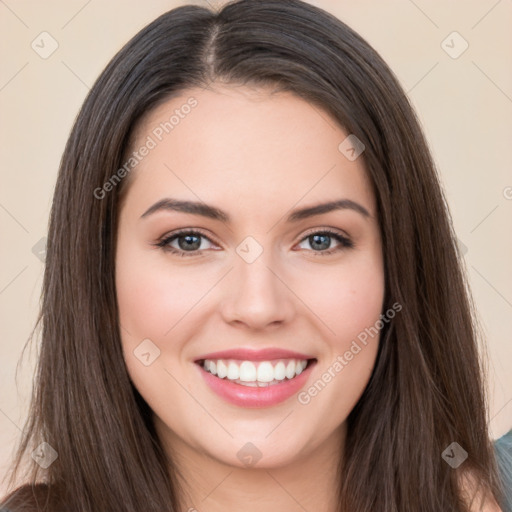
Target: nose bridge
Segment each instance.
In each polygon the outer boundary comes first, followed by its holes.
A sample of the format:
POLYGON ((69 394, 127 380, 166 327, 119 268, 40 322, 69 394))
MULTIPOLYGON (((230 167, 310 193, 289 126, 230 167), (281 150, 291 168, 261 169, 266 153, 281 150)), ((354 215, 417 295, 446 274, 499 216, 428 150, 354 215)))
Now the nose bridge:
POLYGON ((226 300, 224 312, 227 321, 239 321, 254 327, 263 327, 268 324, 285 321, 290 318, 292 311, 292 304, 290 300, 290 292, 278 277, 279 271, 271 249, 265 248, 253 237, 246 237, 236 249, 237 253, 226 300))

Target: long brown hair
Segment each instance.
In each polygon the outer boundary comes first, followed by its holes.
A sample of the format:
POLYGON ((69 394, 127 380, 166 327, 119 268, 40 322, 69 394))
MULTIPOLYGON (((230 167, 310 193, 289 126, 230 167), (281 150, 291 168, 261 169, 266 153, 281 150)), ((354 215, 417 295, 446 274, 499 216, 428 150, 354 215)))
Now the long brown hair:
POLYGON ((217 81, 290 91, 328 112, 345 130, 365 143, 364 162, 375 192, 383 246, 386 285, 384 311, 397 301, 403 310, 382 329, 378 355, 370 383, 349 416, 345 454, 339 465, 339 510, 382 511, 466 510, 459 492, 460 475, 470 470, 485 491, 500 499, 500 491, 488 428, 477 322, 448 209, 422 131, 404 91, 387 65, 365 40, 334 16, 299 0, 240 0, 226 5, 218 12, 192 5, 172 9, 147 26, 123 47, 100 76, 87 97, 73 127, 62 158, 50 218, 41 310, 37 325, 42 325, 41 344, 30 412, 12 469, 11 487, 26 456, 28 464, 24 482, 47 482, 50 492, 44 495, 52 511, 59 507, 86 512, 111 510, 161 512, 178 510, 180 491, 175 467, 164 452, 152 424, 151 411, 131 382, 123 360, 114 279, 117 215, 126 178, 100 197, 96 192, 123 166, 134 130, 141 117, 178 92, 217 81), (58 453, 57 459, 44 471, 28 455, 44 441, 58 453), (469 454, 458 470, 446 463, 441 454, 454 441, 469 454))

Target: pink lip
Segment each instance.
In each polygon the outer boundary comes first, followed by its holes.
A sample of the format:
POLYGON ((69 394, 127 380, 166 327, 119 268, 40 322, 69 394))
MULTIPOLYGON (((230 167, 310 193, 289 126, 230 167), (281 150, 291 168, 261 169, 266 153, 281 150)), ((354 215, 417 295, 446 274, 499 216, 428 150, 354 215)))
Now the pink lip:
MULTIPOLYGON (((286 379, 279 383, 271 386, 263 387, 250 387, 217 377, 208 372, 199 364, 196 365, 203 378, 212 391, 227 401, 239 407, 252 408, 261 408, 273 406, 286 400, 298 392, 306 383, 317 361, 313 359, 308 365, 304 371, 299 375, 290 380, 286 379)), ((222 357, 213 357, 212 359, 222 359, 222 357)), ((229 352, 230 357, 234 352, 229 352)), ((243 359, 248 360, 245 356, 243 359)))
POLYGON ((269 348, 258 350, 239 348, 238 349, 226 350, 207 354, 200 357, 195 360, 197 362, 206 359, 214 360, 217 359, 233 359, 238 360, 261 361, 279 359, 297 359, 302 360, 313 359, 313 356, 287 350, 275 348, 269 348))

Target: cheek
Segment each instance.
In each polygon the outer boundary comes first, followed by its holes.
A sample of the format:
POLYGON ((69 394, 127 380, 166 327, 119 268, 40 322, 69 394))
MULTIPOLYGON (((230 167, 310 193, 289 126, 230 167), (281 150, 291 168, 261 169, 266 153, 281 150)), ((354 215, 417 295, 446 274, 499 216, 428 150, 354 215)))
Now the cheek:
POLYGON ((323 418, 321 425, 317 425, 319 432, 326 435, 346 420, 367 386, 373 370, 379 346, 380 329, 376 329, 382 312, 384 292, 384 279, 381 268, 377 260, 377 264, 363 267, 340 270, 333 280, 326 282, 325 286, 317 287, 312 300, 317 313, 328 328, 323 329, 328 348, 319 362, 310 385, 298 394, 297 400, 312 417, 323 418), (323 288, 321 294, 318 288, 323 288))
POLYGON ((200 299, 199 291, 190 280, 167 266, 163 266, 136 247, 119 243, 119 256, 116 262, 116 288, 123 353, 126 366, 131 379, 140 394, 154 411, 175 411, 184 406, 177 400, 169 400, 169 397, 179 397, 183 391, 169 373, 174 374, 173 363, 181 353, 182 348, 181 337, 175 334, 186 325, 187 314, 194 303, 200 299), (149 354, 145 364, 143 356, 149 354))
POLYGON ((377 256, 368 258, 356 258, 344 265, 334 266, 327 269, 320 267, 304 274, 308 276, 301 284, 297 281, 300 296, 305 298, 306 303, 310 309, 322 322, 325 327, 324 331, 329 338, 332 346, 338 350, 342 349, 367 328, 374 325, 379 318, 382 311, 384 295, 384 278, 381 260, 377 256))
POLYGON ((116 267, 116 285, 120 322, 126 332, 156 340, 165 338, 174 327, 201 298, 204 294, 203 285, 196 274, 176 271, 167 265, 162 265, 146 255, 125 251, 128 256, 121 259, 116 267))

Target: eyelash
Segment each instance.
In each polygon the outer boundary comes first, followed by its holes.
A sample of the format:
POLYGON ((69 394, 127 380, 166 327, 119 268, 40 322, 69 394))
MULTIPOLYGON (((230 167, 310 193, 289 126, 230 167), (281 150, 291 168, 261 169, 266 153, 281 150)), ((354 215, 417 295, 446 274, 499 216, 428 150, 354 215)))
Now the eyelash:
MULTIPOLYGON (((154 245, 164 250, 181 257, 192 257, 198 255, 201 250, 185 251, 169 246, 170 243, 181 236, 186 235, 193 235, 205 238, 211 242, 210 238, 200 231, 189 229, 183 229, 161 239, 154 245)), ((350 249, 354 247, 353 242, 348 238, 340 234, 339 232, 326 228, 326 229, 310 232, 301 239, 299 243, 304 241, 311 236, 316 235, 329 235, 341 244, 336 248, 323 251, 318 251, 310 250, 317 256, 327 256, 345 249, 350 249)))

